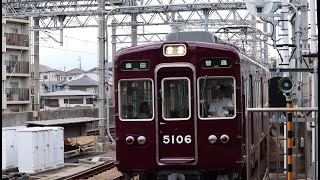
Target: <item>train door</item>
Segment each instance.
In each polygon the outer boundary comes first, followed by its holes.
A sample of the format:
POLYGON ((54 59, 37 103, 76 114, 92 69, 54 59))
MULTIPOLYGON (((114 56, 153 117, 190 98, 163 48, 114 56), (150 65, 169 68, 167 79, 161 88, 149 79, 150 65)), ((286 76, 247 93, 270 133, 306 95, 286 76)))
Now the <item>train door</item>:
POLYGON ((197 160, 196 138, 195 103, 195 71, 193 65, 184 63, 173 63, 171 64, 164 64, 157 66, 155 71, 156 79, 156 98, 157 100, 156 105, 157 117, 156 121, 157 131, 157 161, 159 165, 182 164, 195 164, 197 160))

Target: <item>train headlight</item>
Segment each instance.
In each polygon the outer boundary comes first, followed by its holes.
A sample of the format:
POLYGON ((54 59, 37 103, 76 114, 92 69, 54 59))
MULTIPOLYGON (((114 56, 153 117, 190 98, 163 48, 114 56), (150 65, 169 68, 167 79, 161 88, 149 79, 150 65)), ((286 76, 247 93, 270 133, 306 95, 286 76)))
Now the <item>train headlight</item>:
POLYGON ((174 52, 174 48, 170 46, 167 46, 165 49, 165 54, 168 55, 172 55, 174 52))
POLYGON ((146 143, 146 138, 143 136, 139 136, 137 139, 138 144, 142 145, 146 143))
POLYGON ((126 139, 126 143, 129 145, 132 145, 134 142, 134 137, 130 136, 129 135, 126 139))
POLYGON ((229 136, 224 134, 224 136, 223 134, 220 138, 220 141, 225 144, 225 143, 229 142, 229 136))
POLYGON ((177 49, 177 54, 181 55, 185 53, 185 47, 183 46, 178 46, 177 49))
POLYGON ((210 144, 214 144, 217 140, 217 137, 214 135, 210 135, 208 138, 208 140, 210 144))
POLYGON ((163 52, 164 56, 169 57, 175 57, 187 55, 186 54, 187 49, 185 44, 165 44, 163 47, 163 52))

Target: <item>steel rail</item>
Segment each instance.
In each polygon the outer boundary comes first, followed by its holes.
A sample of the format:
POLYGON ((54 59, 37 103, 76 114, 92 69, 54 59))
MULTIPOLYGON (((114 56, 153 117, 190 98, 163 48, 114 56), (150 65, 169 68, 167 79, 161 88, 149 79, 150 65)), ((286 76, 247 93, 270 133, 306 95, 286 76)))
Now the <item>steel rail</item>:
POLYGON ((102 172, 104 172, 113 168, 116 167, 115 162, 116 161, 111 161, 113 162, 105 163, 104 163, 89 169, 70 176, 64 179, 67 180, 73 180, 86 179, 90 177, 94 176, 101 173, 102 172))

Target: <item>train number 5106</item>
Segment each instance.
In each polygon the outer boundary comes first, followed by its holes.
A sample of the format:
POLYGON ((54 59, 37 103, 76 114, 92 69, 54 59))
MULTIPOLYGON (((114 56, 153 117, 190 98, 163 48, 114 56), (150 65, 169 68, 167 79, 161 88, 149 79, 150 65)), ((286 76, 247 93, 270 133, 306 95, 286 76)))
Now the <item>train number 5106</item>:
POLYGON ((163 143, 166 144, 180 144, 184 143, 189 144, 192 142, 191 135, 181 136, 183 135, 170 135, 172 136, 168 135, 163 135, 163 143))

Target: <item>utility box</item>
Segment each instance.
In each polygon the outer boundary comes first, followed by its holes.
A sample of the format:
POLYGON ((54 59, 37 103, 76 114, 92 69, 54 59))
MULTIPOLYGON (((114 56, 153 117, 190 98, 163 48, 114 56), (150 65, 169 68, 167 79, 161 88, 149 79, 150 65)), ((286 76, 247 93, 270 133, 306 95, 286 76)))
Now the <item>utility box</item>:
POLYGON ((54 167, 61 166, 64 164, 64 128, 62 127, 52 127, 53 141, 53 153, 52 158, 54 163, 53 165, 54 167))
POLYGON ((52 129, 51 127, 32 127, 30 128, 37 129, 43 131, 42 133, 44 133, 44 152, 43 150, 44 156, 44 167, 43 165, 42 170, 47 170, 53 167, 53 162, 50 161, 50 157, 52 153, 53 144, 53 140, 52 129))
POLYGON ((52 168, 63 165, 64 163, 64 128, 62 127, 39 127, 42 128, 44 130, 46 130, 45 135, 46 133, 45 142, 45 169, 52 168))
POLYGON ((17 143, 18 145, 17 134, 17 129, 22 128, 26 128, 26 126, 17 126, 15 127, 8 127, 2 128, 2 167, 3 171, 5 169, 18 167, 18 150, 17 143))
POLYGON ((18 166, 19 172, 30 173, 35 173, 41 171, 45 169, 45 141, 46 131, 48 130, 37 128, 39 127, 34 127, 36 128, 28 128, 18 129, 18 166))

